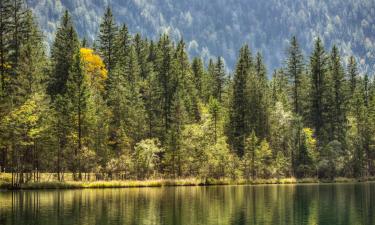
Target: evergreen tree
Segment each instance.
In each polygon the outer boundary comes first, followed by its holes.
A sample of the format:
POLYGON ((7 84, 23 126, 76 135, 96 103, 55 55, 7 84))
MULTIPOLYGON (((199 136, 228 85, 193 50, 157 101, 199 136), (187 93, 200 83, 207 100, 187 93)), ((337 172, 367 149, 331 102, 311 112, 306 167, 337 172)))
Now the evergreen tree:
POLYGON ((258 139, 253 130, 247 138, 246 137, 246 142, 244 156, 243 158, 244 168, 245 177, 248 179, 251 177, 254 181, 256 177, 256 171, 255 167, 256 161, 256 152, 258 148, 258 139))
POLYGON ((203 87, 204 77, 204 68, 203 63, 201 58, 195 57, 192 62, 192 70, 194 79, 195 87, 198 93, 198 95, 202 100, 204 97, 204 91, 202 85, 203 87))
POLYGON ((354 92, 356 88, 356 86, 358 74, 357 64, 355 59, 352 55, 349 59, 347 69, 348 78, 349 82, 350 90, 350 96, 353 96, 354 92))
POLYGON ((116 64, 116 39, 118 31, 118 28, 115 22, 112 12, 111 8, 108 6, 106 9, 100 25, 100 30, 98 44, 98 50, 103 59, 104 62, 108 71, 109 76, 111 76, 111 73, 116 64))
POLYGON ((129 55, 129 61, 124 74, 125 78, 125 83, 124 98, 125 102, 124 106, 124 119, 125 131, 127 136, 131 142, 130 144, 132 148, 135 144, 143 139, 145 135, 146 124, 145 117, 145 111, 143 102, 142 97, 140 91, 141 71, 137 59, 135 48, 131 45, 129 55))
POLYGON ((214 97, 214 93, 215 81, 214 83, 215 64, 213 60, 211 59, 210 59, 207 66, 207 70, 204 74, 202 85, 204 96, 204 102, 208 102, 210 98, 210 97, 214 97))
POLYGON ((34 93, 44 93, 46 87, 45 87, 47 59, 45 53, 45 49, 42 38, 42 34, 38 29, 36 22, 35 22, 31 11, 27 11, 26 18, 27 28, 24 32, 23 39, 24 39, 23 44, 20 50, 19 63, 18 68, 19 74, 16 81, 16 85, 15 90, 20 99, 26 99, 34 93))
POLYGON ((352 122, 353 128, 351 138, 351 151, 353 156, 352 161, 352 175, 356 177, 362 177, 366 175, 366 167, 367 167, 365 158, 367 153, 367 138, 368 126, 366 102, 366 82, 362 79, 358 79, 352 100, 353 103, 356 107, 351 111, 351 115, 354 120, 353 124, 352 122))
POLYGON ((148 52, 148 45, 147 40, 142 40, 140 34, 136 34, 134 38, 134 46, 138 63, 139 65, 140 71, 140 75, 143 80, 146 79, 149 74, 149 67, 147 66, 148 52))
POLYGON ((268 119, 269 115, 269 97, 267 73, 266 68, 263 61, 263 56, 258 52, 256 56, 254 67, 255 67, 255 77, 253 77, 255 86, 252 92, 251 100, 252 104, 250 108, 254 111, 249 113, 254 115, 253 120, 249 123, 251 123, 258 137, 264 139, 268 137, 269 131, 269 123, 268 119))
POLYGON ((10 22, 9 22, 11 17, 10 12, 11 1, 9 0, 4 0, 0 2, 0 81, 1 87, 0 97, 4 97, 6 93, 6 88, 7 84, 6 82, 10 67, 9 60, 10 36, 11 35, 10 30, 10 22))
POLYGON ((346 101, 345 84, 344 70, 341 64, 341 59, 337 47, 333 46, 330 56, 329 69, 330 74, 329 78, 331 79, 330 84, 329 91, 328 95, 332 95, 330 96, 331 101, 328 102, 330 111, 329 110, 330 136, 330 141, 335 140, 339 141, 343 145, 345 146, 346 126, 346 110, 347 112, 345 101, 346 101))
POLYGON ((24 0, 12 0, 10 6, 10 10, 11 18, 8 25, 11 31, 11 35, 10 46, 11 51, 9 53, 10 64, 13 69, 17 74, 17 68, 19 63, 19 59, 21 51, 21 47, 23 43, 25 31, 27 28, 28 30, 27 25, 28 25, 26 21, 27 10, 24 4, 24 0))
POLYGON ((71 103, 68 96, 68 80, 75 61, 74 58, 78 51, 79 45, 79 41, 70 16, 66 10, 60 22, 60 27, 58 28, 54 42, 51 49, 52 70, 48 85, 48 91, 52 98, 53 103, 52 108, 54 109, 55 113, 54 133, 56 136, 56 140, 58 143, 56 157, 56 170, 59 182, 64 179, 63 172, 67 169, 65 160, 69 144, 69 136, 71 132, 71 117, 70 119, 71 111, 71 103))
POLYGON ((123 65, 127 64, 129 54, 131 43, 131 37, 128 31, 128 29, 126 25, 125 24, 119 29, 118 34, 116 37, 115 44, 115 58, 117 59, 116 63, 123 65))
POLYGON ((230 109, 230 119, 229 130, 230 142, 233 148, 237 153, 241 157, 244 153, 244 149, 245 139, 248 135, 250 131, 249 122, 249 107, 247 85, 248 79, 250 72, 252 64, 251 54, 247 44, 241 48, 239 58, 233 80, 233 92, 230 109))
POLYGON ((318 38, 315 43, 314 50, 310 58, 311 87, 310 97, 311 99, 311 109, 310 111, 311 115, 310 119, 315 131, 319 138, 319 141, 323 141, 325 137, 324 128, 324 101, 323 101, 325 89, 325 82, 327 82, 327 57, 324 48, 323 44, 320 38, 318 38))
POLYGON ((157 77, 160 89, 159 96, 161 108, 161 114, 160 114, 162 122, 164 128, 162 142, 164 141, 169 130, 171 125, 171 115, 172 107, 171 109, 173 99, 174 91, 176 85, 172 81, 172 60, 173 54, 172 50, 172 45, 168 36, 164 34, 160 39, 158 43, 158 47, 160 52, 160 60, 158 60, 157 71, 157 77))
POLYGON ((74 61, 72 67, 70 68, 68 81, 67 84, 67 96, 70 102, 71 110, 70 108, 71 121, 73 132, 77 138, 77 145, 73 147, 74 149, 74 158, 72 168, 73 173, 79 172, 79 179, 82 179, 81 174, 80 155, 82 151, 84 143, 83 144, 84 136, 84 131, 88 128, 84 127, 87 126, 86 118, 88 95, 88 91, 87 80, 84 73, 83 68, 80 52, 77 50, 74 57, 74 61))
POLYGON ((74 54, 76 53, 79 43, 77 34, 73 26, 73 22, 67 10, 65 12, 61 20, 59 28, 57 30, 54 42, 51 48, 52 71, 51 76, 49 82, 48 91, 53 100, 58 94, 62 95, 66 93, 67 88, 66 84, 68 79, 69 70, 74 62, 74 54))
POLYGON ((148 73, 147 78, 144 83, 143 99, 144 99, 145 108, 147 115, 146 117, 148 130, 148 137, 151 138, 158 135, 156 133, 160 133, 158 128, 161 127, 161 121, 159 118, 160 113, 160 109, 158 99, 161 88, 158 82, 157 77, 157 66, 161 64, 157 62, 160 58, 158 49, 152 40, 149 45, 148 56, 146 65, 148 73))
POLYGON ((225 81, 225 72, 223 59, 220 57, 218 57, 216 62, 214 71, 213 76, 213 80, 214 84, 213 88, 214 88, 213 92, 213 96, 221 102, 222 102, 223 92, 225 81))
POLYGON ((299 45, 295 36, 293 36, 290 43, 290 47, 288 49, 288 56, 286 64, 286 72, 292 84, 292 93, 293 107, 293 111, 298 115, 302 114, 301 113, 301 93, 300 95, 301 89, 301 78, 303 71, 304 64, 303 63, 303 56, 299 47, 299 45))

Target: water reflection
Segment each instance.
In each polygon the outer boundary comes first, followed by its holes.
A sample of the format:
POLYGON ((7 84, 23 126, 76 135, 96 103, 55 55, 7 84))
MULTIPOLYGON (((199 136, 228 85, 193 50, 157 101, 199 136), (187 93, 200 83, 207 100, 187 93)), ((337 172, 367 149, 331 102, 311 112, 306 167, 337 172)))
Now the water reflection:
POLYGON ((93 225, 116 224, 166 224, 174 225, 185 224, 189 225, 210 224, 286 224, 325 224, 329 225, 340 224, 375 224, 375 183, 363 183, 361 184, 310 185, 246 186, 185 187, 146 188, 124 189, 101 189, 81 190, 0 192, 0 224, 9 225, 58 225, 70 225, 74 224, 93 225))

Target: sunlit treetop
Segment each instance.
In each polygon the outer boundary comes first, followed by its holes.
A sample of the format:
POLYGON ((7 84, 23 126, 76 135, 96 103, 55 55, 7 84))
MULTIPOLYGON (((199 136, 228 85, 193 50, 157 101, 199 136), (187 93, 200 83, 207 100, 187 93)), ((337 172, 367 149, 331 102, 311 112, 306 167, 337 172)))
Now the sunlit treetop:
POLYGON ((89 48, 81 48, 80 50, 81 58, 83 62, 85 73, 91 85, 94 85, 101 89, 103 89, 104 82, 107 78, 107 70, 103 61, 99 55, 95 54, 93 50, 89 48))

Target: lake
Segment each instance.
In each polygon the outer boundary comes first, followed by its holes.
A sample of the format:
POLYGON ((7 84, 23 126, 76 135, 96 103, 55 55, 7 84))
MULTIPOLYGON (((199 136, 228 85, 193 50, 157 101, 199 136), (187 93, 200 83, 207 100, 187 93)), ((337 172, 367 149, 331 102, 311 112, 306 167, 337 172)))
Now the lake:
POLYGON ((353 225, 360 224, 375 224, 375 183, 358 183, 354 184, 334 184, 278 185, 244 186, 176 187, 114 189, 57 190, 25 191, 14 192, 0 191, 0 225, 79 225, 154 224, 172 225, 229 224, 237 225, 244 224, 324 224, 328 225, 343 224, 353 225))

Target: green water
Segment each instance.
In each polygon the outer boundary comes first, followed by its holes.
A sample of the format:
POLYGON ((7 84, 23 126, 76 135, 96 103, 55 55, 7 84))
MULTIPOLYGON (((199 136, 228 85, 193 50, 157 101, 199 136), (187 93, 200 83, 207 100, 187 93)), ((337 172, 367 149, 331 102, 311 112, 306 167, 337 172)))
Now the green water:
POLYGON ((122 189, 100 189, 49 191, 42 191, 0 192, 0 225, 79 225, 134 224, 153 224, 174 225, 185 224, 189 225, 210 224, 286 224, 324 224, 328 225, 343 224, 353 225, 360 224, 375 224, 375 183, 362 183, 358 184, 294 185, 236 186, 186 187, 144 188, 122 189))

